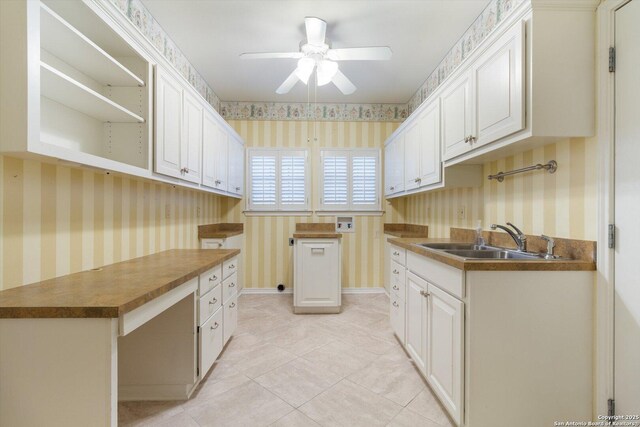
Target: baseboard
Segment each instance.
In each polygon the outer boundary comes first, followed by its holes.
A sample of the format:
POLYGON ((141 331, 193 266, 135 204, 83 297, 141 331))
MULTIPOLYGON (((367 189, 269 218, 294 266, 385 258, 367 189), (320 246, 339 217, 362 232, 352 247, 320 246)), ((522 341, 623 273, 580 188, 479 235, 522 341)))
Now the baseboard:
MULTIPOLYGON (((293 288, 287 288, 283 291, 279 291, 275 288, 244 288, 240 291, 240 295, 245 294, 293 294, 293 288)), ((384 294, 389 295, 385 289, 380 287, 370 288, 358 288, 348 287, 342 289, 342 294, 384 294)))
POLYGON ((161 401, 184 400, 188 399, 190 395, 197 385, 197 384, 155 385, 120 385, 118 388, 118 401, 161 401))

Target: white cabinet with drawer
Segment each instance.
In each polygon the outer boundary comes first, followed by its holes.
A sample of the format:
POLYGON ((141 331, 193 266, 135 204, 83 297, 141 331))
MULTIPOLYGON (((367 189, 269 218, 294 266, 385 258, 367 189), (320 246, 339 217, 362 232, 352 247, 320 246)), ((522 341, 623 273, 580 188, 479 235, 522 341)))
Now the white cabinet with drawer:
POLYGON ((341 301, 341 238, 296 238, 294 254, 294 313, 340 313, 341 301))
POLYGON ((215 361, 218 356, 221 352, 224 345, 223 334, 223 310, 218 309, 216 313, 212 316, 200 327, 199 340, 200 353, 199 354, 199 364, 200 378, 204 377, 215 361))
POLYGON ((230 276, 223 280, 222 285, 222 297, 224 302, 228 301, 233 295, 237 293, 238 288, 237 287, 237 273, 234 273, 230 276))
POLYGON ((199 299, 199 324, 202 325, 221 307, 222 303, 222 287, 219 285, 210 291, 199 299))
POLYGON ((397 262, 392 260, 390 270, 390 281, 391 293, 395 293, 399 297, 404 300, 405 298, 405 288, 406 272, 405 267, 401 265, 397 262))
POLYGON ((226 261, 223 263, 223 267, 222 278, 225 279, 236 273, 237 269, 238 271, 239 264, 237 255, 236 257, 230 259, 230 260, 226 261))
POLYGON ((397 294, 391 292, 390 297, 390 321, 392 329, 395 334, 402 344, 405 344, 405 303, 404 298, 400 298, 397 294))
POLYGON ((406 265, 406 250, 402 248, 392 245, 391 244, 390 253, 390 258, 401 265, 404 266, 406 265))
POLYGON ((199 295, 201 296, 207 293, 220 283, 222 278, 222 266, 218 265, 204 273, 201 274, 199 280, 199 295))
POLYGON ((224 343, 226 344, 232 335, 235 330, 237 326, 238 317, 237 294, 234 294, 230 299, 225 301, 223 309, 224 319, 224 325, 223 329, 224 333, 224 343))

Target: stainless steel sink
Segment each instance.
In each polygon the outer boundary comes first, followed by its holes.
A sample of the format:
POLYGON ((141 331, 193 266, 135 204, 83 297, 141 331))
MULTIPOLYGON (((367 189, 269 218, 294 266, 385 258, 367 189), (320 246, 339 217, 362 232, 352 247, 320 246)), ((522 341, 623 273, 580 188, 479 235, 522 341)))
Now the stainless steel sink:
POLYGON ((426 243, 417 245, 420 246, 432 249, 441 250, 482 250, 480 251, 489 250, 496 250, 496 248, 492 248, 485 246, 477 246, 472 243, 426 243))
POLYGON ((517 259, 524 260, 529 259, 538 260, 543 259, 540 255, 507 250, 483 249, 478 250, 443 250, 447 253, 465 258, 482 259, 517 259))

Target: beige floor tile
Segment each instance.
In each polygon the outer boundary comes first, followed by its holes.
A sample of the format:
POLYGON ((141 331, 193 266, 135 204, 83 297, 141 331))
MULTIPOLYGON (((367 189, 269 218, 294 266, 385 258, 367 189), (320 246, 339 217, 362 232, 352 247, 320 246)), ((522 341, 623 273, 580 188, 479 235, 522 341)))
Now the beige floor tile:
POLYGON ((335 340, 334 336, 324 333, 321 329, 309 324, 300 322, 286 329, 279 334, 269 339, 269 342, 288 351, 297 355, 301 355, 335 340))
POLYGON ((296 358, 297 356, 282 349, 272 344, 266 343, 258 346, 251 351, 244 354, 243 357, 232 362, 234 367, 250 378, 255 378, 268 372, 296 358))
POLYGON ((421 376, 412 363, 406 362, 399 362, 393 358, 382 357, 349 376, 349 380, 364 387, 373 392, 397 403, 402 406, 406 406, 412 400, 425 388, 425 383, 421 376))
POLYGON ((142 426, 157 425, 167 420, 184 412, 181 401, 145 401, 143 402, 119 402, 118 407, 118 423, 122 426, 142 426))
POLYGON ((303 358, 337 374, 343 377, 347 376, 366 365, 376 360, 379 356, 353 346, 347 343, 340 341, 335 341, 311 351, 301 356, 303 358))
POLYGON ((401 412, 386 426, 391 427, 442 427, 441 425, 434 422, 421 416, 414 412, 404 407, 401 412))
POLYGON ((222 360, 226 362, 232 362, 235 360, 241 359, 247 352, 250 352, 260 345, 264 343, 263 339, 253 334, 246 334, 242 335, 233 335, 226 345, 218 360, 222 360))
POLYGON ((343 377, 330 371, 318 369, 318 366, 302 358, 298 358, 255 379, 255 381, 294 407, 300 406, 339 381, 343 377))
POLYGON ((406 407, 410 410, 426 418, 444 426, 448 426, 451 424, 447 415, 429 388, 427 386, 423 391, 418 394, 406 407))
POLYGON ((251 379, 243 374, 239 373, 214 382, 211 382, 206 380, 201 383, 196 391, 192 395, 189 400, 183 403, 183 408, 188 409, 200 405, 212 402, 220 396, 232 389, 253 381, 251 379))
POLYGON ((252 381, 240 386, 229 390, 211 401, 186 409, 187 413, 201 426, 267 426, 292 411, 292 407, 256 383, 252 381))
POLYGON ((390 422, 401 410, 401 406, 347 380, 343 380, 299 408, 300 411, 323 426, 383 426, 390 422))
POLYGON ((397 344, 394 344, 386 340, 381 339, 365 333, 358 333, 356 334, 352 334, 339 338, 341 340, 371 353, 379 355, 383 355, 395 350, 397 344))
POLYGON ((388 318, 387 313, 379 312, 380 311, 369 310, 365 307, 360 308, 359 306, 344 312, 336 319, 344 323, 352 323, 356 325, 366 324, 370 324, 375 323, 388 318))
POLYGON ((277 421, 270 426, 272 427, 309 427, 320 426, 298 410, 295 410, 290 413, 277 421))

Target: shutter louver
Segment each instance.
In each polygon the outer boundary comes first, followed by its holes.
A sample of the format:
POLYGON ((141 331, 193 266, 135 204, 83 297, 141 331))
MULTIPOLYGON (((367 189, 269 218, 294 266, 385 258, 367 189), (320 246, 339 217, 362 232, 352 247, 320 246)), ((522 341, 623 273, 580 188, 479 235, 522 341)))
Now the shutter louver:
POLYGON ((250 162, 251 192, 251 204, 255 206, 265 207, 276 206, 276 155, 253 155, 250 162))
POLYGON ((300 206, 305 205, 306 201, 305 186, 305 159, 304 155, 283 155, 281 158, 281 203, 283 206, 292 205, 300 206))
POLYGON ((348 159, 347 155, 326 154, 323 158, 323 205, 348 206, 348 159))
POLYGON ((352 158, 352 171, 353 175, 352 182, 352 203, 355 205, 375 205, 377 202, 377 182, 376 178, 377 166, 377 156, 362 156, 354 154, 352 158))

